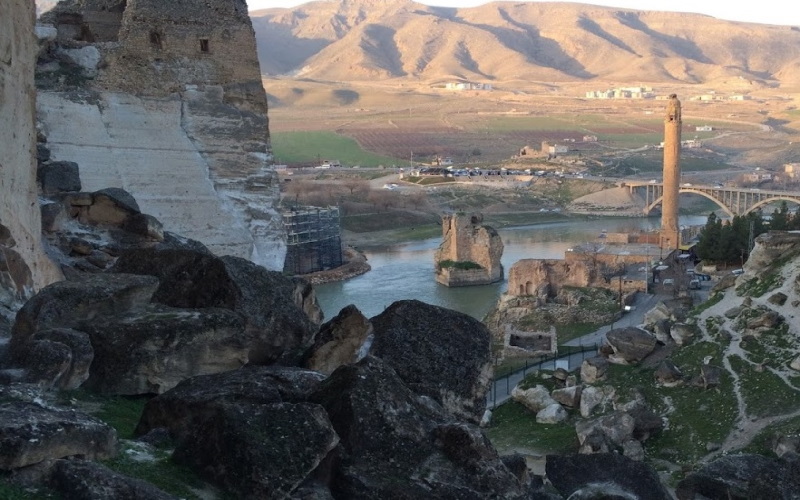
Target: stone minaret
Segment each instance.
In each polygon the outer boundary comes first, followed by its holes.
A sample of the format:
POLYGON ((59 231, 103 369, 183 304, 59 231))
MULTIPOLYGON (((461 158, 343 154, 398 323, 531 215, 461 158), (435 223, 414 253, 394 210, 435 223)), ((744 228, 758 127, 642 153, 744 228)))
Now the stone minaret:
POLYGON ((663 189, 661 235, 661 244, 665 248, 677 248, 680 243, 680 233, 678 221, 679 198, 679 185, 681 176, 680 167, 681 141, 681 105, 676 94, 671 94, 665 118, 665 123, 663 157, 663 189))

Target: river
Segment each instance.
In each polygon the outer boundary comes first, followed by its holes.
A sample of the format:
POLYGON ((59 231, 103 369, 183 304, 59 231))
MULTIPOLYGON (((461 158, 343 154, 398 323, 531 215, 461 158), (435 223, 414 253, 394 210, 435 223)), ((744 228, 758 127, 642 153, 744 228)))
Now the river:
MULTIPOLYGON (((317 296, 327 321, 346 306, 353 303, 366 317, 373 317, 397 300, 414 299, 459 311, 481 320, 507 288, 507 280, 490 285, 450 288, 435 282, 433 256, 441 241, 441 237, 371 248, 363 250, 373 270, 365 274, 343 282, 315 285, 317 296)), ((563 259, 567 249, 577 244, 595 240, 604 230, 610 232, 657 230, 660 226, 660 218, 605 218, 599 219, 568 221, 508 228, 498 230, 504 244, 502 262, 506 273, 516 261, 527 258, 563 259)), ((707 216, 681 216, 680 225, 704 225, 707 216)))

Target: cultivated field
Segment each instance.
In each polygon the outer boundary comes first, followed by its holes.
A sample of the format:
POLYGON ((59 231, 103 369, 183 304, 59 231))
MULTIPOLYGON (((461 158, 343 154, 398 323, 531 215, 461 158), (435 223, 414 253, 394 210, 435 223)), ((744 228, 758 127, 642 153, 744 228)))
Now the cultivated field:
MULTIPOLYGON (((551 87, 549 93, 518 91, 449 91, 425 86, 329 83, 286 79, 267 79, 265 83, 270 102, 270 128, 277 162, 292 164, 314 164, 323 159, 336 159, 348 165, 377 166, 401 166, 432 161, 436 156, 452 157, 455 163, 483 165, 507 163, 524 146, 540 147, 542 140, 568 144, 573 156, 597 159, 601 163, 619 165, 633 171, 657 171, 660 167, 660 152, 642 148, 658 144, 662 140, 664 100, 592 100, 581 98, 582 87, 551 87), (598 142, 583 142, 584 136, 597 136, 598 142)), ((689 100, 691 96, 708 90, 691 87, 658 90, 660 94, 675 92, 683 99, 684 139, 700 139, 705 147, 701 150, 684 150, 684 170, 727 169, 730 165, 776 167, 798 155, 800 115, 792 98, 767 93, 749 101, 725 101, 705 103, 689 100), (712 125, 713 132, 695 132, 695 126, 712 125)))

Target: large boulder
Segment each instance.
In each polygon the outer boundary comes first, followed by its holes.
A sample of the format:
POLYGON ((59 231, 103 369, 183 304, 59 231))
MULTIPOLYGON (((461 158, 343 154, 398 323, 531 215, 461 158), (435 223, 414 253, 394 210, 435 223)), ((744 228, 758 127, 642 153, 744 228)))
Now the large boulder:
POLYGON ((596 356, 582 361, 580 373, 582 382, 588 384, 594 384, 598 382, 603 381, 607 378, 609 364, 606 358, 600 356, 596 356))
POLYGON ((12 347, 17 348, 29 341, 38 331, 55 328, 76 328, 84 322, 106 316, 114 316, 142 310, 148 305, 153 294, 158 286, 158 280, 151 276, 140 276, 129 274, 86 274, 75 280, 61 281, 47 286, 29 300, 25 304, 18 312, 12 330, 12 347))
POLYGON ((615 453, 588 455, 548 455, 546 461, 546 477, 564 498, 585 499, 593 498, 614 499, 669 500, 673 498, 660 481, 656 472, 650 466, 615 453))
POLYGON ((372 326, 368 319, 353 305, 349 305, 341 310, 337 316, 321 326, 312 349, 312 353, 305 365, 306 367, 329 375, 337 368, 344 364, 348 364, 358 361, 363 346, 372 332, 372 326))
POLYGON ((98 318, 81 326, 91 339, 95 354, 86 387, 103 394, 118 395, 157 394, 165 392, 186 378, 240 368, 248 362, 249 347, 244 330, 244 322, 241 316, 227 309, 209 308, 194 310, 177 309, 154 305, 140 313, 98 318))
POLYGON ((536 422, 542 424, 557 424, 565 421, 568 417, 567 412, 561 404, 556 403, 551 405, 550 405, 540 411, 536 415, 536 422))
POLYGON ((657 340, 653 335, 645 331, 635 327, 628 327, 624 328, 611 330, 607 335, 607 341, 615 353, 609 357, 609 361, 624 363, 636 363, 641 361, 655 349, 657 340))
POLYGON ((560 404, 572 409, 579 408, 582 389, 583 386, 577 385, 554 390, 551 392, 551 397, 560 404))
POLYGON ((537 413, 550 406, 559 403, 550 395, 550 391, 542 385, 537 385, 530 388, 524 389, 518 385, 512 391, 511 397, 514 401, 518 402, 527 408, 533 413, 537 413))
POLYGON ((591 442, 590 437, 594 435, 600 435, 604 436, 609 444, 616 448, 621 448, 624 443, 634 438, 634 432, 636 424, 635 418, 631 415, 625 412, 619 412, 609 415, 596 418, 592 420, 579 421, 575 426, 578 440, 583 452, 591 453, 596 450, 586 446, 587 441, 591 442))
POLYGON ((483 323, 465 314, 413 300, 394 302, 382 313, 371 319, 374 330, 374 340, 369 354, 380 357, 394 369, 407 386, 419 394, 433 398, 455 417, 478 423, 485 409, 486 397, 492 377, 490 333, 483 323))
POLYGON ((41 190, 44 195, 51 195, 64 192, 75 192, 81 190, 81 184, 78 164, 73 162, 65 161, 42 163, 37 169, 37 182, 41 185, 41 190))
POLYGON ((148 401, 134 433, 141 436, 157 428, 166 428, 177 441, 181 441, 187 437, 223 405, 232 403, 265 404, 284 402, 304 402, 325 377, 319 373, 298 368, 271 366, 247 366, 240 369, 210 375, 198 376, 185 380, 172 389, 148 401))
POLYGON ((683 383, 683 376, 680 370, 672 361, 667 359, 662 361, 654 372, 654 376, 658 384, 670 387, 683 383))
MULTIPOLYGON (((676 494, 679 500, 693 500, 697 498, 707 498, 711 500, 748 500, 754 498, 772 499, 787 498, 798 498, 794 496, 749 496, 751 486, 759 477, 769 473, 777 468, 779 461, 775 459, 753 454, 739 454, 721 457, 690 474, 676 485, 676 494)), ((789 477, 781 477, 779 481, 787 481, 789 477)))
POLYGON ((48 408, 32 402, 16 401, 0 402, 0 469, 9 470, 36 464, 47 460, 75 456, 80 456, 90 459, 106 459, 115 455, 117 440, 116 430, 97 419, 72 410, 48 408))
POLYGON ((47 484, 51 489, 60 494, 62 498, 86 500, 104 500, 113 498, 115 500, 177 500, 178 497, 168 494, 148 482, 121 474, 95 462, 83 460, 55 460, 47 476, 47 484))
POLYGON ((683 323, 675 323, 670 330, 670 335, 673 341, 679 346, 683 346, 689 344, 696 333, 696 327, 683 323))
POLYGON ((176 462, 188 465, 217 485, 234 492, 241 498, 276 499, 286 498, 305 481, 340 441, 324 409, 318 405, 307 403, 287 403, 257 404, 237 402, 223 404, 201 424, 193 429, 191 434, 180 442, 173 455, 176 462))
POLYGON ((616 392, 612 386, 605 386, 599 387, 591 386, 587 386, 582 389, 580 404, 580 413, 582 417, 587 418, 596 413, 601 413, 606 411, 612 404, 613 398, 616 392))
POLYGON ((160 284, 153 297, 154 301, 176 308, 226 308, 241 314, 245 319, 245 330, 249 349, 248 358, 252 364, 293 364, 298 362, 312 343, 318 327, 303 309, 311 307, 308 301, 316 305, 316 300, 298 292, 299 283, 276 272, 270 271, 247 260, 231 256, 217 257, 203 252, 181 249, 148 248, 130 250, 123 253, 112 268, 113 272, 154 275, 159 278, 160 284))
POLYGON ((464 423, 454 423, 452 417, 437 403, 410 390, 389 364, 371 355, 355 364, 342 366, 320 385, 312 399, 325 407, 340 439, 339 459, 330 473, 337 498, 519 498, 525 496, 527 488, 502 462, 488 440, 477 427, 464 423))

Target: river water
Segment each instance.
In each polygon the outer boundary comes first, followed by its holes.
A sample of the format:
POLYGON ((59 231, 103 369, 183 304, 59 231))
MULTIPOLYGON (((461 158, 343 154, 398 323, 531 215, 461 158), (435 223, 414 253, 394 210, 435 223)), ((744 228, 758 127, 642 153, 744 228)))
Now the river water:
MULTIPOLYGON (((433 256, 441 241, 441 237, 431 239, 370 248, 363 250, 373 270, 365 274, 343 282, 315 285, 315 290, 326 320, 333 318, 345 305, 354 304, 366 317, 373 317, 397 300, 414 299, 462 312, 481 320, 507 288, 507 280, 490 285, 452 288, 438 284, 435 280, 433 256)), ((578 220, 509 228, 498 230, 504 244, 502 263, 506 273, 516 261, 527 258, 563 259, 567 249, 577 244, 593 241, 604 231, 615 232, 660 229, 660 218, 602 218, 604 219, 578 220)), ((684 216, 680 218, 680 225, 702 225, 707 221, 707 216, 684 216)))

